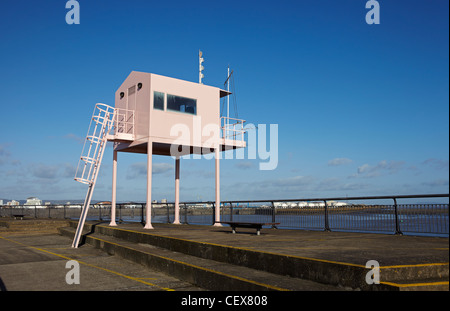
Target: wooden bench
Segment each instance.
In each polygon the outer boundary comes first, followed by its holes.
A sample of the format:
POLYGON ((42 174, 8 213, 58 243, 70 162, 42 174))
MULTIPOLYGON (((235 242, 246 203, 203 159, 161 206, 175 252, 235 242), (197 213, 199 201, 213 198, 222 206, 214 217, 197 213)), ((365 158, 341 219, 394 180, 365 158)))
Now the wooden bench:
POLYGON ((218 222, 216 223, 226 224, 230 225, 232 229, 232 233, 234 234, 236 233, 236 229, 237 227, 246 228, 253 228, 257 230, 257 235, 260 235, 260 232, 263 226, 274 226, 279 224, 281 223, 265 223, 245 222, 218 222))
POLYGON ((20 218, 22 220, 24 219, 22 218, 26 215, 20 214, 15 214, 13 215, 14 219, 16 219, 20 218))

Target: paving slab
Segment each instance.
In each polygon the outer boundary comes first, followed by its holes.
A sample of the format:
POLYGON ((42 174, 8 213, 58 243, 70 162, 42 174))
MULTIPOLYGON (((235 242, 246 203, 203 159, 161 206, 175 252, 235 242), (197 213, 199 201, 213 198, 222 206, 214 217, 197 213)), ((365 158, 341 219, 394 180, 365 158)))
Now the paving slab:
POLYGON ((140 265, 108 254, 89 245, 79 249, 71 248, 71 239, 55 234, 16 234, 0 234, 0 290, 5 291, 174 291, 194 291, 202 289, 159 272, 144 268, 140 265), (66 279, 67 274, 70 282, 74 277, 74 266, 66 265, 71 260, 79 261, 79 284, 67 284, 66 279))

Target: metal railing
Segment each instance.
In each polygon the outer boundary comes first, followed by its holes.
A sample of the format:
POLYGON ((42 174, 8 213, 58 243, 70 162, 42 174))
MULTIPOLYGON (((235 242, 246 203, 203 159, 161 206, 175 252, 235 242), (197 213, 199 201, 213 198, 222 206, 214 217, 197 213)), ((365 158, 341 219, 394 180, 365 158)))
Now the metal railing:
POLYGON ((230 140, 243 141, 244 141, 244 135, 246 131, 245 132, 244 126, 245 120, 233 118, 223 117, 221 117, 221 138, 230 140))
POLYGON ((135 128, 134 123, 135 125, 135 119, 134 110, 132 110, 121 108, 115 108, 114 125, 114 134, 117 135, 124 134, 128 134, 134 137, 135 128))
MULTIPOLYGON (((431 198, 448 198, 450 194, 432 194, 430 195, 415 195, 352 197, 267 200, 225 201, 221 203, 221 221, 270 222, 280 223, 277 228, 288 229, 363 232, 393 234, 426 235, 449 237, 449 203, 402 203, 401 200, 415 200, 431 198), (373 201, 365 204, 360 202, 373 201)), ((81 212, 82 204, 33 206, 0 206, 0 217, 12 217, 20 215, 36 218, 78 219, 81 212)), ((214 202, 180 202, 180 223, 189 224, 210 225, 214 223, 214 202)), ((145 222, 145 203, 127 203, 117 204, 116 211, 117 222, 145 222)), ((174 203, 153 203, 152 208, 152 223, 172 223, 174 219, 174 203)), ((91 204, 87 219, 109 221, 111 205, 91 204)))

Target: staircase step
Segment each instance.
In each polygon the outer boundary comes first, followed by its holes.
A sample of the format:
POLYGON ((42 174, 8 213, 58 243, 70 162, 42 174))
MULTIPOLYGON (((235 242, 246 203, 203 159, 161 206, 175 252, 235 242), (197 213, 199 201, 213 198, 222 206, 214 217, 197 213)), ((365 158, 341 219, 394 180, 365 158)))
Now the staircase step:
MULTIPOLYGON (((329 285, 337 289, 343 288, 361 290, 390 290, 394 291, 407 290, 420 290, 448 287, 449 265, 446 263, 390 266, 382 266, 380 272, 381 284, 367 285, 365 277, 369 270, 361 265, 346 263, 267 252, 259 250, 218 244, 154 233, 138 229, 130 230, 126 228, 114 227, 102 224, 86 223, 85 230, 90 234, 99 234, 135 244, 151 246, 177 253, 191 256, 195 258, 194 262, 200 258, 269 273, 273 275, 288 276, 294 279, 308 280, 315 283, 329 285)), ((70 227, 76 227, 76 222, 71 222, 70 227)))
POLYGON ((393 283, 408 283, 406 284, 415 283, 428 283, 421 281, 429 280, 433 280, 442 281, 446 280, 448 283, 449 275, 449 263, 435 263, 433 264, 421 264, 413 265, 391 266, 387 266, 381 267, 380 275, 384 278, 383 279, 393 283))
MULTIPOLYGON (((209 290, 226 291, 264 291, 268 290, 283 291, 304 291, 308 290, 321 291, 331 291, 342 290, 342 288, 297 278, 289 277, 249 268, 197 257, 142 243, 135 243, 97 233, 91 233, 85 236, 85 242, 104 250, 111 255, 116 255, 178 278, 179 279, 209 290)), ((76 231, 72 228, 61 228, 60 233, 66 236, 73 237, 76 231)))
POLYGON ((29 219, 17 220, 10 219, 6 220, 0 220, 0 229, 3 231, 12 233, 13 232, 35 232, 52 231, 57 232, 58 227, 64 227, 68 225, 70 221, 60 220, 50 220, 52 219, 45 220, 41 220, 29 219))
MULTIPOLYGON (((344 265, 332 262, 312 260, 304 258, 257 251, 215 244, 199 242, 154 234, 145 232, 140 232, 102 225, 85 224, 85 230, 88 232, 94 232, 105 235, 136 243, 142 243, 156 246, 162 248, 166 248, 172 251, 225 263, 241 266, 280 275, 288 275, 294 278, 302 279, 334 286, 357 288, 363 288, 368 286, 365 282, 365 275, 367 271, 365 267, 354 265, 344 265)), ((72 227, 77 225, 71 222, 72 227)))
POLYGON ((444 281, 441 279, 432 278, 434 279, 427 279, 415 280, 414 282, 406 281, 381 282, 384 284, 395 288, 399 291, 449 291, 449 281, 444 281))

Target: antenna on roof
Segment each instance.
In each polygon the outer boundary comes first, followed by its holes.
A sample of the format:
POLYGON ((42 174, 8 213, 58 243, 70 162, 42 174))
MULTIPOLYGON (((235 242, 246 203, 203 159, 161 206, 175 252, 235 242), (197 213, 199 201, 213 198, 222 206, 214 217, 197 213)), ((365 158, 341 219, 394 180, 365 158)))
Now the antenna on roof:
MULTIPOLYGON (((227 90, 229 93, 230 89, 230 78, 231 74, 230 73, 230 68, 228 64, 227 77, 227 81, 226 79, 227 86, 227 90)), ((229 119, 229 97, 231 96, 227 96, 227 125, 228 127, 229 119)))
POLYGON ((204 58, 202 56, 202 52, 203 51, 199 50, 199 84, 202 84, 202 79, 204 76, 202 72, 204 70, 204 66, 202 66, 202 64, 204 60, 204 58))
POLYGON ((227 130, 227 136, 228 134, 230 120, 230 116, 229 114, 230 110, 229 106, 230 96, 229 94, 230 90, 230 80, 232 73, 233 75, 233 69, 230 73, 230 68, 228 64, 227 71, 227 78, 224 84, 225 85, 227 86, 227 90, 228 94, 227 99, 227 115, 225 125, 227 130))

